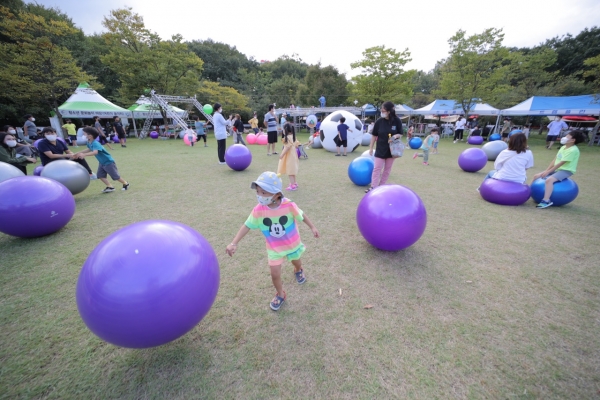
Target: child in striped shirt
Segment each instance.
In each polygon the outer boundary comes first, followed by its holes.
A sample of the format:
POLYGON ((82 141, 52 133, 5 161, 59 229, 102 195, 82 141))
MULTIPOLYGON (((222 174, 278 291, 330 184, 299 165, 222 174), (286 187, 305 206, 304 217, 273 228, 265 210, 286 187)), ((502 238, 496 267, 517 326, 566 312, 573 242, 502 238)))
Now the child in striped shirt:
POLYGON ((251 184, 251 188, 256 190, 258 203, 253 210, 234 238, 231 244, 227 246, 226 253, 231 256, 236 252, 239 241, 252 229, 260 229, 266 239, 267 252, 272 281, 277 292, 270 304, 272 310, 277 311, 286 299, 286 294, 282 285, 281 271, 284 261, 292 261, 297 284, 303 284, 306 280, 300 259, 305 250, 305 246, 301 241, 297 222, 304 222, 311 230, 315 238, 319 238, 319 233, 317 229, 309 219, 295 203, 283 196, 282 189, 282 182, 278 175, 273 172, 264 172, 251 184))

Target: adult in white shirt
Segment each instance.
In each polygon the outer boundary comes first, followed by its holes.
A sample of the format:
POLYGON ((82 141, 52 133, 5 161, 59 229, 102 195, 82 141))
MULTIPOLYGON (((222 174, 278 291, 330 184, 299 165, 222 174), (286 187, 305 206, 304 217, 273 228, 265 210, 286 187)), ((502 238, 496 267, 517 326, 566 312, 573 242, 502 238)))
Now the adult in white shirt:
POLYGON ((455 125, 454 142, 452 143, 455 143, 460 140, 461 142, 463 139, 463 134, 466 123, 466 121, 461 115, 455 125))
POLYGON ((225 156, 227 133, 227 129, 231 124, 231 117, 226 121, 222 115, 222 107, 220 103, 215 103, 213 107, 214 112, 213 116, 213 120, 215 139, 217 140, 218 148, 218 158, 221 165, 225 164, 225 156))
POLYGON ((524 183, 527 181, 526 170, 534 166, 534 161, 532 153, 527 147, 527 137, 522 133, 510 135, 508 149, 500 152, 494 164, 494 170, 490 171, 484 180, 489 178, 520 183, 524 183))
POLYGON ((556 120, 552 121, 548 126, 549 132, 546 138, 546 149, 550 149, 559 136, 562 130, 568 129, 568 125, 562 120, 562 116, 558 116, 556 120))

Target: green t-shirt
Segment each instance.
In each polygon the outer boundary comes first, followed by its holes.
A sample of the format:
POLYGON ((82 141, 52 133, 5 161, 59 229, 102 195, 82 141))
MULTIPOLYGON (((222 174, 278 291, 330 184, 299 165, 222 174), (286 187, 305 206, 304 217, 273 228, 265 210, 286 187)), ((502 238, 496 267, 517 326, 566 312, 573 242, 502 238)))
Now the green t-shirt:
POLYGON ((72 123, 68 123, 64 125, 61 127, 65 128, 70 136, 75 136, 76 134, 76 126, 72 123))
POLYGON ((556 156, 555 165, 562 161, 566 162, 557 170, 565 170, 571 172, 575 174, 578 162, 580 155, 580 151, 576 145, 572 145, 572 146, 568 148, 565 146, 561 147, 556 156))

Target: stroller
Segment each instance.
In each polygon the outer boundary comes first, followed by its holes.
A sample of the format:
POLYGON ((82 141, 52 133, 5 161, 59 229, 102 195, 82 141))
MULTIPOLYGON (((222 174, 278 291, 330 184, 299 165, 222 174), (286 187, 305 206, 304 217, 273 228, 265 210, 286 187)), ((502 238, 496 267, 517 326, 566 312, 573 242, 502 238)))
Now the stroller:
POLYGON ((308 158, 308 156, 303 145, 301 145, 296 148, 297 150, 297 154, 299 159, 303 158, 306 159, 308 158))

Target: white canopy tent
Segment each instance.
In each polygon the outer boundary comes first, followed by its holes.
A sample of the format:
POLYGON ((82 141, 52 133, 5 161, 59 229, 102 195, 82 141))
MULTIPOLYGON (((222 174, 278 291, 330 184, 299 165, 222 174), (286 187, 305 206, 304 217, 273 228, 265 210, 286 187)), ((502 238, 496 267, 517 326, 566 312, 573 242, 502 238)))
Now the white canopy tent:
MULTIPOLYGON (((161 117, 160 108, 152 109, 152 100, 142 95, 135 103, 127 109, 133 113, 133 118, 140 119, 145 119, 151 116, 157 118, 161 117)), ((170 109, 176 114, 183 119, 187 118, 188 113, 187 111, 174 106, 170 105, 170 109)))

